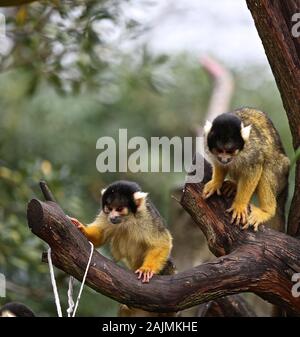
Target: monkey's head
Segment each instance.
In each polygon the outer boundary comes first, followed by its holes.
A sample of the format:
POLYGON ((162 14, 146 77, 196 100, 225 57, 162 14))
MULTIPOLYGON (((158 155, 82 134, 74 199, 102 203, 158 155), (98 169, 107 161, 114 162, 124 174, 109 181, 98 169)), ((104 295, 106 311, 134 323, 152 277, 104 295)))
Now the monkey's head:
POLYGON ((207 138, 207 145, 210 152, 216 159, 219 163, 223 165, 227 165, 231 163, 234 158, 238 155, 241 150, 243 150, 245 144, 249 138, 251 129, 251 125, 247 126, 244 126, 240 118, 232 113, 223 113, 214 119, 213 123, 207 121, 204 128, 204 132, 207 138))
POLYGON ((109 221, 113 224, 120 224, 127 216, 131 214, 135 214, 139 211, 145 206, 146 198, 149 193, 142 192, 140 187, 137 183, 129 181, 116 181, 107 187, 106 189, 102 190, 102 209, 105 214, 107 214, 109 221))
POLYGON ((10 302, 6 304, 1 308, 0 309, 0 317, 35 317, 34 313, 26 306, 24 304, 15 302, 10 302))

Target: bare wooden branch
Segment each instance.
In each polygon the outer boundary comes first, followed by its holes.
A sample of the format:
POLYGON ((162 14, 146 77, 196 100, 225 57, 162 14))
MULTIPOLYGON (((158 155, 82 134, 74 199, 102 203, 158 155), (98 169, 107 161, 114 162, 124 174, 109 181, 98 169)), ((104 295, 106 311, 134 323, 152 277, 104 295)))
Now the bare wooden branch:
POLYGON ((233 76, 229 70, 212 57, 206 56, 199 61, 210 76, 213 82, 213 88, 206 114, 206 118, 212 121, 215 118, 219 115, 227 111, 228 107, 230 106, 230 102, 233 94, 234 84, 233 76))
MULTIPOLYGON (((228 254, 223 258, 230 257, 240 262, 242 258, 248 270, 249 284, 244 278, 243 271, 239 270, 232 281, 233 288, 240 278, 244 279, 246 287, 253 292, 272 303, 280 305, 278 302, 278 295, 283 297, 288 296, 294 302, 300 302, 291 295, 291 278, 294 273, 299 272, 300 263, 295 261, 299 261, 299 240, 282 233, 277 232, 262 226, 260 231, 256 233, 251 230, 243 231, 237 226, 229 224, 229 219, 223 220, 225 209, 229 206, 230 202, 224 201, 220 197, 216 196, 211 197, 207 202, 201 197, 202 187, 195 184, 191 184, 186 186, 182 202, 183 205, 205 234, 210 248, 213 253, 218 256, 228 254), (269 286, 268 294, 266 291, 268 286, 264 283, 271 279, 270 278, 279 280, 269 286), (278 290, 282 287, 286 289, 278 290)), ((230 274, 230 269, 225 274, 230 274)), ((300 313, 299 309, 294 310, 300 313)))
POLYGON ((39 184, 40 187, 44 197, 46 201, 51 201, 56 202, 56 201, 53 195, 46 182, 46 181, 41 180, 39 184))
POLYGON ((240 295, 232 295, 226 297, 220 298, 216 300, 201 304, 198 308, 197 317, 256 317, 255 313, 249 306, 245 299, 240 295))
MULTIPOLYGON (((142 284, 133 272, 125 270, 95 251, 87 278, 86 283, 95 290, 122 303, 149 311, 166 312, 179 311, 221 297, 242 292, 253 292, 271 302, 282 306, 294 313, 300 312, 300 301, 292 296, 291 290, 293 285, 291 281, 292 274, 300 271, 300 241, 281 233, 266 229, 258 233, 240 230, 237 226, 230 225, 228 221, 222 222, 225 206, 222 198, 212 197, 210 202, 205 202, 201 196, 202 184, 192 184, 186 186, 182 201, 183 206, 187 209, 196 222, 204 231, 209 243, 210 248, 218 255, 229 254, 189 270, 170 276, 155 276, 149 284, 142 284), (214 207, 220 208, 217 212, 214 207)), ((29 226, 33 233, 49 244, 52 250, 52 257, 54 265, 69 274, 81 280, 85 270, 90 251, 90 246, 86 238, 77 229, 56 203, 50 201, 44 202, 34 199, 29 203, 27 215, 29 226)))
MULTIPOLYGON (((300 38, 292 35, 292 28, 295 23, 292 20, 293 15, 300 12, 299 0, 278 1, 262 0, 246 0, 255 22, 256 27, 265 49, 266 54, 279 89, 289 122, 295 150, 300 147, 300 131, 299 127, 300 123, 300 38)), ((295 191, 290 211, 288 225, 288 234, 295 236, 300 234, 300 164, 298 160, 296 171, 295 191)))

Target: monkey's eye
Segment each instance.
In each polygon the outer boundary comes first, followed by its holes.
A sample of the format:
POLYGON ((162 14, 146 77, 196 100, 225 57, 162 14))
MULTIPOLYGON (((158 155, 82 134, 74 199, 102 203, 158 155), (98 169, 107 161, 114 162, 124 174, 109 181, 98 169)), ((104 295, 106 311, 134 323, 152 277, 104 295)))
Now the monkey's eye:
POLYGON ((231 155, 233 155, 237 154, 238 150, 235 148, 233 148, 226 151, 226 152, 231 155))
POLYGON ((112 207, 107 206, 105 205, 104 209, 104 213, 108 214, 109 213, 112 211, 112 207))
POLYGON ((122 212, 124 209, 124 207, 119 207, 117 208, 116 209, 117 212, 122 212))

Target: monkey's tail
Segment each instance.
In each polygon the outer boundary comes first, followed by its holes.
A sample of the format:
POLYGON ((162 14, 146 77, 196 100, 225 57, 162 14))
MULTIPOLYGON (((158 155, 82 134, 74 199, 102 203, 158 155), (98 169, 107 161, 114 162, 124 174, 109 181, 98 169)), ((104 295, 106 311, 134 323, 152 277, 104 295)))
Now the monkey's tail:
POLYGON ((285 232, 286 230, 286 219, 285 208, 288 195, 288 184, 286 184, 284 188, 277 197, 277 204, 276 213, 274 218, 272 222, 272 226, 273 228, 279 230, 277 231, 285 232))

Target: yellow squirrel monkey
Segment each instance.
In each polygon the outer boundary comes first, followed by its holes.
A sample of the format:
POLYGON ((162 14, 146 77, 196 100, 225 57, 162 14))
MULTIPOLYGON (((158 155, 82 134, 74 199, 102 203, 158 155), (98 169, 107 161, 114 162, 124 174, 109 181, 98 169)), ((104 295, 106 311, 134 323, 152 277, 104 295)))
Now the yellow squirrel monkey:
POLYGON ((165 224, 163 219, 149 198, 147 193, 141 191, 140 187, 137 183, 128 181, 116 181, 102 191, 102 209, 96 218, 94 222, 86 226, 80 223, 77 219, 71 218, 72 221, 87 238, 97 247, 102 246, 109 241, 113 258, 117 261, 123 260, 127 266, 137 274, 138 278, 145 282, 149 282, 153 275, 162 272, 167 263, 172 247, 172 237, 165 224))
POLYGON ((279 226, 284 222, 284 209, 288 188, 289 160, 285 153, 278 133, 265 113, 255 109, 243 108, 229 113, 220 114, 212 123, 207 122, 204 129, 207 151, 213 164, 213 172, 212 179, 204 186, 203 195, 206 199, 216 192, 231 196, 236 192, 232 205, 228 212, 232 212, 232 222, 242 223, 244 229, 253 226, 256 232, 260 225, 269 222, 275 230, 285 230, 279 226), (248 213, 248 205, 254 193, 257 194, 259 206, 251 205, 248 213), (230 180, 223 181, 227 175, 230 180))

